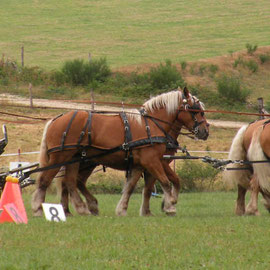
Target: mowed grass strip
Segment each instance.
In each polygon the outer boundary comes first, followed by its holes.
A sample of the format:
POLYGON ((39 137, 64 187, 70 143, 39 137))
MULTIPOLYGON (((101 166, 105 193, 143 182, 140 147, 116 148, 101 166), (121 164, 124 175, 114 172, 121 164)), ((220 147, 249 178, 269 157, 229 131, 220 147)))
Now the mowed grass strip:
POLYGON ((81 58, 87 59, 89 51, 94 57, 107 57, 109 64, 115 67, 126 65, 146 63, 157 63, 169 58, 175 61, 183 60, 187 61, 227 54, 230 51, 237 51, 245 48, 246 43, 256 44, 260 46, 269 45, 269 32, 270 22, 269 18, 270 6, 268 0, 251 1, 233 0, 219 2, 211 0, 195 1, 175 1, 171 0, 165 1, 160 0, 140 1, 106 0, 102 1, 72 0, 46 1, 35 0, 27 1, 11 0, 1 2, 0 35, 0 53, 4 53, 9 57, 20 61, 20 49, 23 44, 25 48, 25 64, 29 66, 37 65, 49 69, 58 68, 66 59, 81 58))
MULTIPOLYGON (((101 212, 99 217, 83 217, 76 215, 67 219, 66 223, 51 223, 42 218, 31 218, 30 203, 30 195, 24 196, 25 205, 29 216, 29 224, 25 225, 7 224, 0 224, 1 269, 105 269, 250 269, 267 269, 270 262, 269 254, 268 235, 270 219, 269 214, 260 205, 261 217, 238 217, 233 214, 236 192, 216 192, 214 193, 198 193, 180 194, 180 200, 177 207, 178 211, 177 217, 168 217, 160 211, 161 198, 151 198, 151 207, 155 216, 147 218, 139 217, 138 213, 142 195, 133 195, 130 204, 127 217, 116 217, 113 212, 121 195, 97 195, 101 212)), ((55 196, 47 196, 48 202, 56 202, 55 196)))

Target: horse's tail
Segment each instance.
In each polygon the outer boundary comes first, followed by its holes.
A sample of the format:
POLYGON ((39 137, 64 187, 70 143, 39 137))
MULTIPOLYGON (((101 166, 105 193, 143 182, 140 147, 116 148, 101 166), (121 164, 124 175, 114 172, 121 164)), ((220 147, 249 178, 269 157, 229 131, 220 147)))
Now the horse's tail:
MULTIPOLYGON (((244 187, 248 188, 251 175, 250 170, 236 170, 239 168, 243 168, 243 166, 238 163, 231 163, 226 166, 225 171, 223 175, 223 179, 225 180, 227 185, 231 187, 233 185, 238 184, 244 187), (229 170, 230 168, 235 169, 233 170, 229 170)), ((246 126, 241 127, 238 131, 232 142, 229 153, 228 158, 228 159, 233 161, 236 160, 246 160, 247 158, 247 154, 245 149, 243 143, 245 132, 248 126, 249 125, 244 125, 246 126)))
MULTIPOLYGON (((268 160, 267 156, 265 155, 260 143, 260 137, 264 127, 260 125, 254 132, 250 146, 248 152, 248 160, 253 161, 268 160)), ((270 179, 269 181, 270 175, 270 164, 268 163, 253 163, 254 175, 255 173, 257 180, 258 178, 259 185, 261 189, 267 191, 269 194, 270 190, 270 179)))
POLYGON ((48 149, 46 139, 47 132, 48 128, 52 121, 53 120, 51 120, 47 122, 44 129, 42 138, 40 147, 39 162, 40 166, 43 167, 47 165, 49 161, 49 156, 47 152, 48 149))

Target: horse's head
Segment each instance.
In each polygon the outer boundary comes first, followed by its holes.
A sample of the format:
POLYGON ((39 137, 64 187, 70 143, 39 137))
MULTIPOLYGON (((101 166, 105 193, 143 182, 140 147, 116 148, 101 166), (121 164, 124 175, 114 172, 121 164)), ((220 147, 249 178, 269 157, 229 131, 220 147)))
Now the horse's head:
POLYGON ((205 140, 208 138, 209 132, 209 124, 206 119, 205 117, 203 104, 194 96, 192 96, 187 88, 185 87, 182 93, 182 99, 183 103, 180 108, 179 110, 178 117, 178 121, 183 125, 199 139, 205 140))

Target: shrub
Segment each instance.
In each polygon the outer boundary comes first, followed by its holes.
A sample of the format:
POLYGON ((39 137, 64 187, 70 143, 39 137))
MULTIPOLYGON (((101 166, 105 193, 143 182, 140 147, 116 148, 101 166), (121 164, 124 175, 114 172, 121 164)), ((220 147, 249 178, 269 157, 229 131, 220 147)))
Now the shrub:
POLYGON ((198 84, 196 85, 189 85, 189 87, 188 87, 191 93, 200 99, 206 106, 206 107, 211 106, 213 105, 211 104, 223 104, 223 100, 220 97, 216 92, 217 91, 213 91, 205 87, 203 87, 198 84))
POLYGON ((62 69, 62 73, 64 74, 65 78, 66 81, 71 83, 74 85, 87 85, 91 82, 95 80, 100 82, 104 82, 108 77, 111 73, 109 66, 108 66, 105 58, 101 58, 98 60, 93 60, 90 62, 86 62, 85 64, 84 60, 80 59, 76 59, 72 61, 66 61, 63 66, 62 69))
POLYGON ((217 80, 217 83, 218 93, 222 96, 230 100, 240 102, 245 102, 247 98, 250 94, 250 90, 244 89, 241 88, 241 86, 240 79, 236 77, 230 77, 226 75, 223 75, 222 77, 217 80))
POLYGON ((60 86, 65 84, 66 80, 65 74, 63 72, 59 71, 55 71, 51 73, 50 76, 50 80, 55 83, 56 86, 60 86))
POLYGON ((18 73, 19 80, 24 82, 31 83, 34 85, 38 85, 42 84, 47 80, 47 76, 45 72, 41 69, 38 67, 23 67, 20 73, 18 73))
POLYGON ((179 64, 181 64, 181 69, 184 71, 186 69, 187 65, 186 61, 183 61, 179 64))
POLYGON ((209 71, 213 74, 215 74, 219 69, 219 67, 217 65, 213 64, 212 63, 209 67, 209 71))
POLYGON ((248 43, 246 44, 247 52, 248 54, 252 55, 257 49, 257 45, 252 46, 252 45, 248 43))
POLYGON ((263 64, 269 61, 270 59, 270 55, 266 54, 262 54, 260 55, 259 56, 260 60, 262 64, 263 64))
POLYGON ((85 66, 85 76, 91 81, 95 80, 99 82, 103 82, 111 75, 111 71, 107 63, 106 58, 101 58, 98 60, 94 60, 94 59, 90 62, 88 62, 85 66))
POLYGON ((206 181, 210 182, 214 180, 215 176, 217 175, 219 171, 207 164, 203 164, 199 162, 195 161, 196 162, 192 161, 185 160, 180 168, 179 167, 176 171, 181 180, 181 189, 184 191, 191 191, 204 190, 203 186, 204 186, 206 181))
POLYGON ((151 69, 149 75, 150 83, 154 89, 163 89, 176 88, 179 86, 183 86, 184 84, 184 80, 183 80, 181 75, 175 66, 173 66, 170 60, 166 60, 166 61, 165 65, 161 63, 158 67, 154 68, 151 69))
POLYGON ((237 68, 237 67, 240 63, 242 66, 244 62, 242 58, 243 57, 238 57, 234 62, 233 67, 236 68, 237 68))
POLYGON ((206 70, 207 66, 203 64, 201 65, 200 65, 199 69, 199 73, 202 77, 203 75, 206 70))
POLYGON ((9 81, 8 77, 3 77, 2 79, 0 75, 0 85, 7 86, 9 85, 9 81))
POLYGON ((249 69, 251 71, 254 73, 257 72, 258 68, 258 65, 254 60, 250 60, 245 63, 245 64, 249 69))

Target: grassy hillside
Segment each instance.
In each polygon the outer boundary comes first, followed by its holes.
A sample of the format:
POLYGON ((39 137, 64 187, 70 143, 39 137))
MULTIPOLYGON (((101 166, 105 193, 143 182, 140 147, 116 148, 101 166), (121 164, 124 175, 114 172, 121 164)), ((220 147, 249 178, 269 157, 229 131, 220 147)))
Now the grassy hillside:
POLYGON ((23 45, 25 49, 25 64, 29 66, 37 65, 47 69, 58 68, 64 60, 76 58, 87 58, 89 52, 96 57, 106 57, 110 65, 117 67, 133 64, 156 63, 168 58, 174 61, 191 61, 225 54, 229 52, 241 50, 247 42, 261 46, 270 44, 269 32, 270 26, 270 21, 269 17, 270 7, 268 0, 260 0, 256 1, 248 0, 244 1, 240 0, 216 1, 211 0, 193 1, 156 0, 142 1, 105 0, 101 1, 75 0, 60 0, 56 2, 52 0, 43 1, 39 0, 10 0, 0 2, 1 15, 0 20, 0 52, 11 58, 20 62, 20 49, 23 45))

